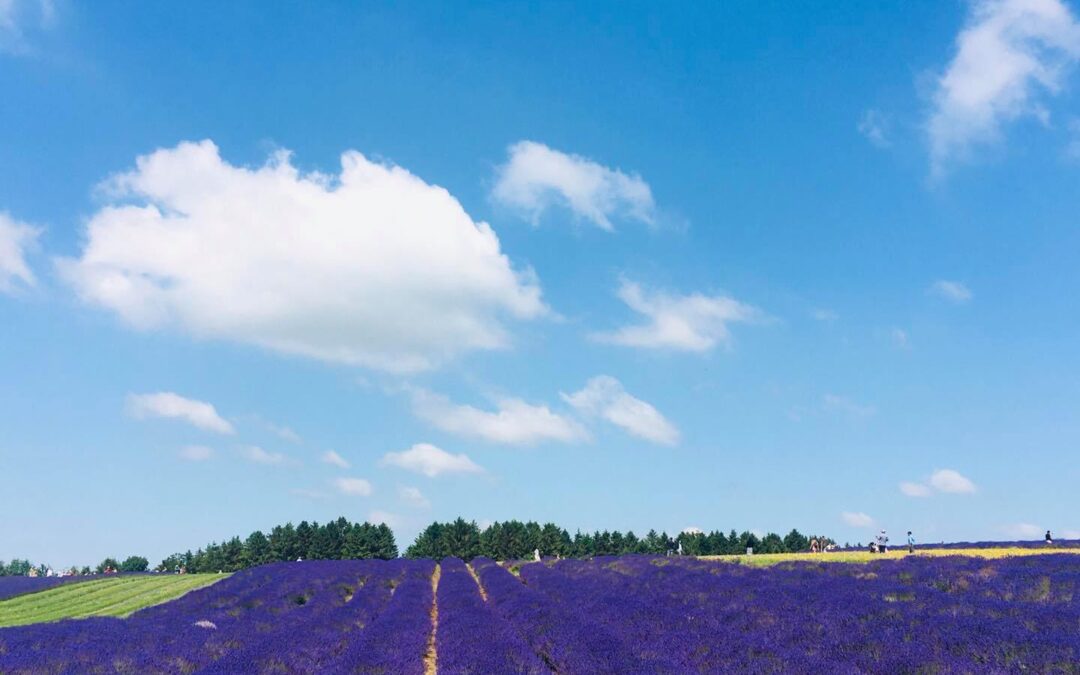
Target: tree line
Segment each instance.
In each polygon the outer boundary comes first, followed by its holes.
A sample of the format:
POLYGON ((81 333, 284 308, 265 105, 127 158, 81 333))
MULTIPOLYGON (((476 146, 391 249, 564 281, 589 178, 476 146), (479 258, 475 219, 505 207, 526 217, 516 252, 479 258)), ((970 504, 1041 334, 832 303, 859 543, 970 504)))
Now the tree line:
POLYGON ((727 535, 720 531, 705 532, 685 531, 672 537, 665 532, 650 531, 641 538, 632 532, 600 531, 589 533, 577 532, 572 536, 557 524, 515 521, 496 522, 482 529, 474 522, 459 518, 449 523, 434 522, 422 531, 404 553, 406 557, 440 559, 450 555, 467 560, 480 556, 501 560, 528 559, 538 550, 542 555, 581 558, 602 555, 643 554, 663 555, 681 550, 684 555, 725 555, 745 553, 750 548, 756 553, 778 553, 808 551, 812 537, 823 543, 834 543, 826 537, 804 535, 794 529, 785 536, 769 533, 760 537, 748 531, 739 533, 732 529, 727 535))
POLYGON ((237 536, 221 543, 214 542, 194 552, 175 553, 165 558, 158 567, 158 571, 173 572, 182 570, 190 573, 217 572, 221 571, 230 572, 270 562, 317 559, 326 560, 351 559, 394 559, 399 555, 393 532, 386 524, 353 523, 342 517, 324 524, 304 521, 295 526, 291 523, 274 527, 267 535, 257 530, 242 540, 237 536))
MULTIPOLYGON (((87 566, 81 568, 73 567, 60 570, 52 570, 57 574, 80 575, 101 574, 107 571, 118 572, 146 572, 149 567, 149 561, 143 556, 131 556, 121 561, 110 557, 105 559, 94 568, 87 566)), ((30 576, 32 571, 40 576, 46 576, 51 568, 48 564, 34 564, 26 559, 14 559, 6 564, 0 560, 0 576, 30 576)))

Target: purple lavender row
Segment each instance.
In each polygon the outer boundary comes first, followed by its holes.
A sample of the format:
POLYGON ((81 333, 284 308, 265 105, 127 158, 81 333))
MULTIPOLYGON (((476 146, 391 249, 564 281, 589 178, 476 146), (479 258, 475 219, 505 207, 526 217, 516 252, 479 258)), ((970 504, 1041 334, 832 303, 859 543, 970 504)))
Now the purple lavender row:
POLYGON ((539 674, 552 672, 516 632, 514 628, 491 610, 481 596, 480 589, 462 560, 455 558, 445 558, 441 564, 441 577, 438 588, 438 630, 437 634, 438 672, 450 675, 485 675, 491 673, 516 673, 539 674))
POLYGON ((95 576, 45 577, 13 576, 0 576, 0 601, 12 598, 21 595, 49 589, 63 584, 80 582, 104 578, 95 576))
POLYGON ((598 613, 601 621, 615 621, 623 613, 629 635, 664 635, 670 651, 685 655, 689 670, 824 670, 839 672, 916 672, 928 669, 946 672, 971 672, 1023 670, 1071 672, 1080 661, 1080 608, 1072 596, 1080 581, 1080 562, 1070 555, 991 561, 963 558, 920 559, 878 562, 868 566, 836 564, 794 564, 785 568, 761 569, 687 561, 596 560, 591 563, 559 563, 550 579, 542 569, 523 568, 523 576, 537 582, 558 604, 598 613), (639 614, 628 594, 636 592, 657 610, 653 616, 639 614))
POLYGON ((403 567, 402 581, 394 590, 392 598, 384 610, 360 633, 359 638, 351 642, 342 655, 324 670, 329 673, 356 673, 388 675, 422 675, 424 671, 424 659, 432 629, 431 612, 434 601, 431 580, 436 565, 431 560, 402 560, 396 562, 403 567))
POLYGON ((584 615, 571 613, 553 605, 547 597, 528 587, 490 559, 476 558, 471 562, 488 594, 488 601, 499 616, 513 624, 528 644, 560 673, 636 673, 642 671, 618 633, 596 624, 584 615))
POLYGON ((219 631, 214 637, 228 647, 226 654, 198 672, 207 674, 222 675, 245 672, 315 672, 315 664, 335 657, 343 651, 346 640, 355 639, 355 631, 372 619, 389 599, 398 566, 384 561, 344 561, 331 567, 347 575, 344 579, 338 574, 324 574, 311 577, 302 594, 286 597, 283 605, 274 605, 269 609, 274 615, 262 631, 251 631, 252 616, 234 630, 219 631))
POLYGON ((0 629, 0 671, 6 674, 52 672, 138 672, 189 673, 227 655, 237 644, 272 627, 300 607, 294 599, 309 591, 313 580, 346 583, 355 577, 355 563, 328 562, 272 564, 238 573, 214 585, 194 591, 176 600, 138 612, 127 619, 94 618, 0 629))

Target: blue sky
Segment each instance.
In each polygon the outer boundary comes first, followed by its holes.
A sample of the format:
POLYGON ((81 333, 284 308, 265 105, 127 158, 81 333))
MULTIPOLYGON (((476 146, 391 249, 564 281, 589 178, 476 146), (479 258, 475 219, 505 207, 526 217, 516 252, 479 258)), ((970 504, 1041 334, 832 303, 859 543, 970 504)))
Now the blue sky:
POLYGON ((384 3, 146 5, 0 0, 0 452, 0 558, 27 557, 61 566, 136 552, 153 557, 290 520, 371 519, 391 523, 403 548, 431 519, 535 519, 585 529, 713 528, 824 532, 842 541, 866 541, 875 529, 914 530, 921 540, 1034 538, 1044 529, 1080 537, 1077 447, 1080 436, 1077 186, 1080 176, 1079 7, 1062 0, 872 3, 800 10, 779 2, 670 7, 644 3, 384 3))

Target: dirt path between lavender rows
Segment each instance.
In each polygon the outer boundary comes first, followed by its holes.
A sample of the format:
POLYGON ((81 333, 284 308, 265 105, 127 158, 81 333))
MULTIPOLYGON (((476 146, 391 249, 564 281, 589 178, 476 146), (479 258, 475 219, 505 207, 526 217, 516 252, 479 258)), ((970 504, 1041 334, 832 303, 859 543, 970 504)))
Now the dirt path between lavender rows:
POLYGON ((438 627, 438 604, 437 595, 439 582, 441 575, 441 566, 437 563, 431 579, 433 595, 433 602, 430 613, 432 625, 432 628, 424 658, 425 675, 435 675, 437 671, 436 635, 438 627))

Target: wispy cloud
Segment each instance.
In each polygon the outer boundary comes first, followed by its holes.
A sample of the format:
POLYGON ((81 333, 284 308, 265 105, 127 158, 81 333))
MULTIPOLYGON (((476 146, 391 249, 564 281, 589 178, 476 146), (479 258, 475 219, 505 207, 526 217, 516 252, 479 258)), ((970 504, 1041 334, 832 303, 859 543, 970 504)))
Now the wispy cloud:
POLYGON ((870 516, 861 512, 851 512, 845 511, 841 513, 841 518, 844 523, 852 527, 866 528, 873 527, 874 523, 874 519, 870 516))
POLYGON ((346 495, 353 496, 370 496, 374 489, 368 480, 362 478, 346 477, 342 477, 333 480, 332 483, 339 493, 346 495))
POLYGON ((583 413, 590 415, 596 415, 621 428, 632 435, 663 445, 676 445, 681 438, 678 429, 650 404, 627 393, 620 381, 610 376, 602 375, 590 379, 582 390, 571 394, 560 394, 565 401, 583 413))
POLYGON ((906 481, 899 484, 900 491, 907 496, 920 498, 930 496, 931 494, 931 489, 927 484, 906 481))
POLYGON ((417 443, 407 450, 387 453, 381 460, 381 464, 385 466, 393 466, 434 478, 446 474, 472 474, 483 473, 483 469, 464 454, 451 454, 434 445, 426 443, 417 443))
POLYGON ((418 488, 409 486, 401 486, 398 491, 399 498, 408 505, 414 508, 425 509, 430 507, 430 502, 418 488))
POLYGON ((180 420, 204 430, 224 434, 234 434, 235 430, 231 424, 220 416, 212 404, 194 399, 189 399, 172 392, 160 392, 149 394, 134 394, 127 396, 127 413, 136 419, 157 418, 180 420))
POLYGON ((336 452, 332 450, 328 450, 321 455, 320 461, 344 469, 349 469, 351 464, 336 452))
POLYGON ((848 397, 835 394, 825 394, 823 398, 823 407, 826 411, 843 414, 854 417, 869 417, 874 415, 878 412, 875 406, 859 403, 848 397))
POLYGON ((958 281, 942 280, 938 280, 932 283, 929 289, 931 294, 957 304, 967 303, 973 298, 973 294, 966 285, 958 281))
POLYGON ((214 455, 213 449, 209 447, 200 445, 189 445, 181 449, 179 456, 183 459, 188 461, 197 462, 205 461, 211 459, 214 455))
POLYGON ((735 323, 745 323, 763 319, 763 314, 757 309, 725 295, 707 295, 696 293, 685 295, 673 295, 658 291, 646 291, 640 284, 623 279, 616 295, 632 310, 646 318, 648 322, 623 327, 611 332, 593 334, 593 338, 599 341, 631 347, 699 352, 711 350, 718 344, 728 344, 731 338, 729 326, 735 323))
POLYGON ((1044 531, 1043 528, 1035 524, 1024 522, 1019 522, 1006 525, 1002 527, 1002 531, 1008 535, 1020 539, 1037 539, 1043 536, 1044 531))
POLYGON ((498 399, 496 411, 482 410, 472 406, 454 404, 447 397, 419 388, 411 389, 413 411, 417 416, 444 431, 463 437, 476 438, 495 443, 518 445, 527 445, 547 441, 569 443, 588 439, 588 432, 573 419, 554 412, 546 405, 534 405, 515 398, 498 399))
POLYGON ((1058 94, 1080 55, 1080 26, 1063 0, 973 0, 966 24, 956 39, 956 54, 938 80, 927 125, 933 175, 941 176, 955 160, 969 157, 974 146, 999 141, 1005 123, 1027 115, 1046 122, 1049 114, 1042 102, 1045 96, 1058 94))
POLYGON ((874 109, 868 109, 861 115, 857 125, 858 132, 866 138, 870 143, 879 148, 887 148, 892 144, 888 134, 889 128, 889 120, 881 111, 874 109))
POLYGON ((268 465, 279 465, 284 463, 288 460, 287 456, 281 453, 267 451, 258 446, 251 445, 239 448, 239 454, 249 462, 268 465))
POLYGON ((495 202, 520 210, 536 223, 544 211, 553 206, 564 206, 581 219, 590 221, 604 230, 614 231, 613 219, 622 217, 650 224, 655 222, 655 206, 650 187, 640 176, 609 168, 582 156, 562 152, 533 141, 522 141, 510 146, 508 161, 498 169, 497 180, 491 195, 495 202))
POLYGON ((7 293, 14 292, 19 283, 28 287, 36 285, 36 279, 26 260, 26 253, 35 246, 41 230, 28 224, 13 219, 8 213, 0 211, 0 292, 7 293))

